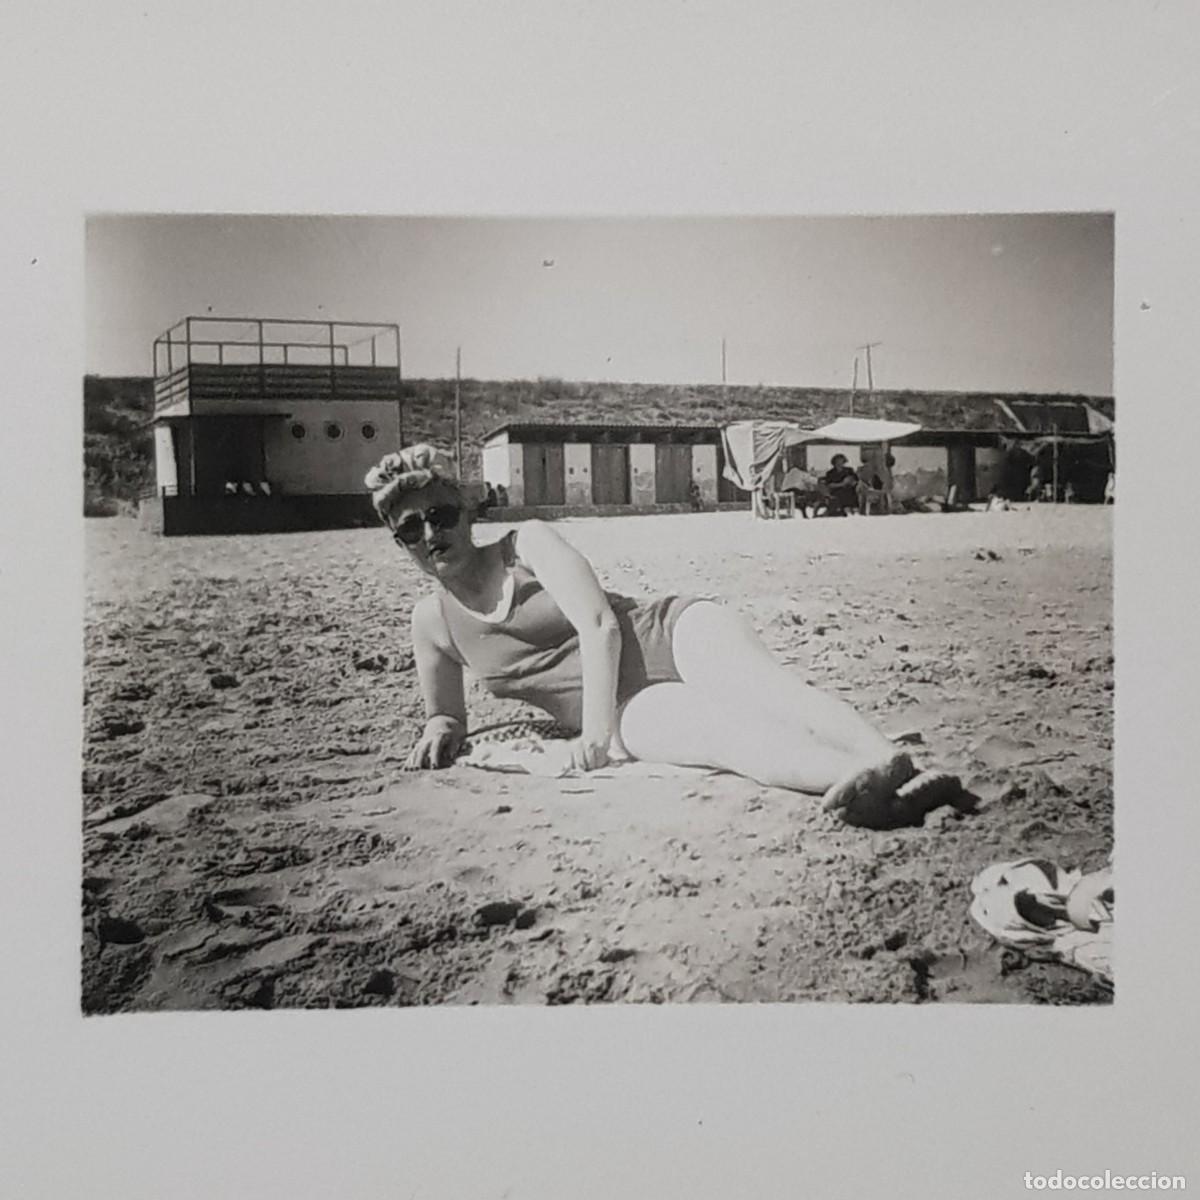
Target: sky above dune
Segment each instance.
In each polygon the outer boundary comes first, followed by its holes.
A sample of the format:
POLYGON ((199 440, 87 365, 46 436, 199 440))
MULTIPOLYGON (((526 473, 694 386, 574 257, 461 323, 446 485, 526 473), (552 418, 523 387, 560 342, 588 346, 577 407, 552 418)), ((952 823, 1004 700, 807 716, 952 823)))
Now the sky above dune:
MULTIPOLYGON (((540 219, 211 216, 110 216, 89 218, 86 234, 86 371, 106 375, 150 375, 153 337, 187 314, 398 323, 402 332, 405 376, 451 377, 460 345, 464 377, 720 383, 724 338, 728 383, 828 387, 850 386, 857 347, 871 341, 875 386, 895 388, 1112 394, 1113 222, 1109 215, 1065 214, 937 217, 540 219)), ((859 386, 866 386, 866 356, 859 352, 859 386)))

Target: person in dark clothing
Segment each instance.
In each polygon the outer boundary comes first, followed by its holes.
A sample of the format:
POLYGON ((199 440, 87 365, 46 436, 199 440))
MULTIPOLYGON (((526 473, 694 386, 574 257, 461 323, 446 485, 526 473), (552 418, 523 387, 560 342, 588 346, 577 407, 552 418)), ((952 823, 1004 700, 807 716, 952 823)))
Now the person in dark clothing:
POLYGON ((489 483, 485 483, 485 490, 484 494, 477 504, 476 513, 477 517, 481 519, 485 519, 489 511, 497 505, 497 494, 494 487, 489 483))
POLYGON ((859 478, 856 472, 851 468, 845 455, 839 453, 833 456, 830 469, 823 477, 822 481, 826 486, 833 503, 832 510, 834 515, 846 515, 851 510, 857 508, 859 478))

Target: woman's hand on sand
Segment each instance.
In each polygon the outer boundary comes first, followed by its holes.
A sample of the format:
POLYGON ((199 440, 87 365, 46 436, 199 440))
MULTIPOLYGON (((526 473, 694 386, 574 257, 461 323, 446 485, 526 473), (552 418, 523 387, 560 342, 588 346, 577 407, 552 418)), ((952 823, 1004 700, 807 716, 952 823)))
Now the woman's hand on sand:
POLYGON ((568 747, 570 769, 587 772, 605 766, 610 760, 609 748, 611 739, 607 736, 601 739, 591 738, 585 735, 571 742, 568 747))
POLYGON ((427 721, 420 739, 410 754, 407 763, 408 769, 436 769, 450 766, 459 752, 465 737, 465 728, 462 722, 450 716, 436 716, 427 721))

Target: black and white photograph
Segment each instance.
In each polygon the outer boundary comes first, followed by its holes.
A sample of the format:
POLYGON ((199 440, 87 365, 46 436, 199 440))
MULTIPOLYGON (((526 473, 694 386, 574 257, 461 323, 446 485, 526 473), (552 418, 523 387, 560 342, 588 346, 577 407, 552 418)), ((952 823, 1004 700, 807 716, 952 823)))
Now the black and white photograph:
POLYGON ((1114 217, 1103 211, 917 216, 569 218, 95 213, 86 219, 84 430, 85 590, 81 998, 83 1012, 500 1005, 793 1003, 1107 1005, 1114 999, 1112 526, 1118 489, 1113 361, 1114 217))
POLYGON ((1194 915, 1199 910, 1193 457, 1200 260, 1197 215, 1200 22, 1187 0, 1009 0, 1005 5, 729 0, 188 4, 44 0, 0 15, 2 355, 6 425, 0 639, 4 984, 0 991, 0 1193, 26 1198, 349 1200, 1003 1200, 1036 1194, 1188 1191, 1198 1177, 1194 915))

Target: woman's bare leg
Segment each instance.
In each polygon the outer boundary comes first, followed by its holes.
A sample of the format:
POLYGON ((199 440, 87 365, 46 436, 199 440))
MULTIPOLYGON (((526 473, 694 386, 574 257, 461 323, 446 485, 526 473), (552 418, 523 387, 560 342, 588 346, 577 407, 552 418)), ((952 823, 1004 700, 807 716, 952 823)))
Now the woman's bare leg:
MULTIPOLYGON (((825 808, 873 822, 901 788, 918 774, 908 755, 896 749, 886 736, 845 702, 810 685, 777 662, 744 619, 718 604, 703 602, 688 607, 677 620, 673 644, 677 668, 685 684, 719 698, 726 722, 739 727, 747 723, 762 724, 767 713, 786 728, 779 752, 807 759, 818 746, 840 755, 842 772, 825 786, 825 808)), ((924 792, 911 789, 906 802, 921 804, 924 792)), ((803 770, 797 761, 789 770, 803 770)))
POLYGON ((718 603, 700 602, 687 607, 676 622, 673 644, 676 665, 684 682, 777 712, 791 724, 810 730, 816 738, 860 756, 875 758, 892 754, 895 748, 886 736, 845 701, 804 681, 799 675, 779 663, 744 619, 718 603))
POLYGON ((713 692, 684 683, 662 683, 644 689, 624 705, 620 719, 620 738, 628 752, 639 760, 686 766, 710 767, 733 772, 763 784, 821 795, 859 764, 851 754, 786 725, 774 713, 742 709, 734 720, 729 705, 713 692))

